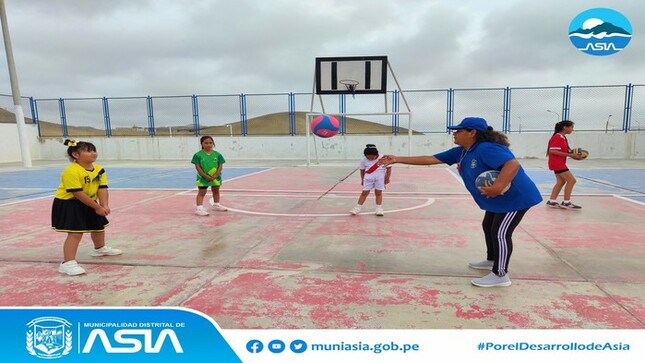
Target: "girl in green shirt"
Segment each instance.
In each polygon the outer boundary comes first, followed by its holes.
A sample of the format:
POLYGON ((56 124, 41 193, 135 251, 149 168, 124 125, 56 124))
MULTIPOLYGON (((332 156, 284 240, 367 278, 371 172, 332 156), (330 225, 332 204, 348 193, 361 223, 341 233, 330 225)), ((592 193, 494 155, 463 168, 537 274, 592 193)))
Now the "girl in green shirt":
POLYGON ((193 155, 191 163, 194 164, 197 172, 196 180, 196 184, 198 188, 198 193, 196 197, 196 204, 195 215, 208 216, 209 214, 203 206, 203 201, 209 187, 211 188, 213 196, 211 209, 218 211, 226 211, 227 209, 220 204, 220 195, 219 190, 222 183, 221 172, 225 162, 224 158, 220 153, 213 149, 214 145, 214 139, 210 136, 202 136, 200 141, 202 149, 193 155))

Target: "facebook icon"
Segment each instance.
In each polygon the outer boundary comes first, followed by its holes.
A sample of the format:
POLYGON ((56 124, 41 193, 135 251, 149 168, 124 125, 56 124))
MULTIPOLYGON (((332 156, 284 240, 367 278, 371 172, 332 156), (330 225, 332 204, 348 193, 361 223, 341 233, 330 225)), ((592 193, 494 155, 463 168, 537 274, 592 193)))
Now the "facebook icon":
POLYGON ((246 347, 247 351, 251 353, 258 353, 262 351, 264 346, 262 342, 258 340, 251 340, 247 342, 246 347))

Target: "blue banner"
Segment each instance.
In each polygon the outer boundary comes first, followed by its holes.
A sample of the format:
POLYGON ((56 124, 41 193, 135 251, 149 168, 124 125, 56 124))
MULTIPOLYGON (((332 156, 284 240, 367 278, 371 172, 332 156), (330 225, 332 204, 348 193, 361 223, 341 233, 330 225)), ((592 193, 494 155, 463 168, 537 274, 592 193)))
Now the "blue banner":
POLYGON ((8 308, 0 307, 0 318, 3 324, 0 334, 0 350, 3 354, 3 361, 24 363, 33 362, 85 362, 98 363, 109 362, 132 363, 195 362, 240 363, 240 359, 223 337, 216 324, 210 317, 193 310, 181 308, 116 308, 86 307, 29 308, 8 308))

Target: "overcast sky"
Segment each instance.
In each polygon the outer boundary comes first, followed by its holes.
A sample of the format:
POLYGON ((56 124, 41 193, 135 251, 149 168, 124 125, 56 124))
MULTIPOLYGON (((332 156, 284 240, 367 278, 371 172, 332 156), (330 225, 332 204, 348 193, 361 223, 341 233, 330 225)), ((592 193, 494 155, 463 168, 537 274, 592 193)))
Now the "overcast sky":
MULTIPOLYGON (((38 98, 120 96, 302 92, 311 92, 315 57, 386 55, 403 89, 477 88, 645 83, 645 14, 641 0, 596 1, 590 0, 276 0, 5 0, 21 94, 38 98), (582 11, 603 6, 619 11, 630 20, 634 36, 625 50, 606 57, 590 56, 575 49, 567 37, 570 21, 582 11)), ((0 93, 11 94, 5 54, 3 47, 0 62, 0 93)))

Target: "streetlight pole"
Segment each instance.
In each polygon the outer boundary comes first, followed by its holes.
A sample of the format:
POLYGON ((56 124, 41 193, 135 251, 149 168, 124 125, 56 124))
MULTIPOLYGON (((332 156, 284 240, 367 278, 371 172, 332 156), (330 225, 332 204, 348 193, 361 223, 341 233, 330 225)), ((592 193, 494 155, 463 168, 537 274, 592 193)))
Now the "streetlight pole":
POLYGON ((9 71, 10 81, 14 105, 15 115, 22 160, 24 167, 32 167, 32 163, 31 156, 26 133, 26 127, 24 121, 24 112, 22 107, 18 81, 12 47, 9 32, 6 14, 6 10, 4 0, 0 0, 0 21, 2 29, 8 67, 9 71))
POLYGON ((547 109, 546 111, 550 113, 551 113, 555 114, 557 118, 557 122, 561 121, 560 114, 558 113, 547 109))
POLYGON ((606 132, 605 130, 606 134, 608 131, 609 121, 612 116, 611 114, 609 115, 608 116, 606 123, 606 132))

